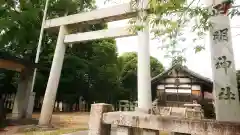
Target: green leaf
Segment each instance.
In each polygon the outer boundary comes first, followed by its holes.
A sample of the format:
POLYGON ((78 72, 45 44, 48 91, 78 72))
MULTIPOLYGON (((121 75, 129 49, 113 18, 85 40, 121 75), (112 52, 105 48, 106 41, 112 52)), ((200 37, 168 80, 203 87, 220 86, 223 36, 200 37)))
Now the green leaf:
POLYGON ((195 53, 201 52, 201 51, 205 49, 205 47, 201 46, 197 46, 193 49, 195 49, 195 53))

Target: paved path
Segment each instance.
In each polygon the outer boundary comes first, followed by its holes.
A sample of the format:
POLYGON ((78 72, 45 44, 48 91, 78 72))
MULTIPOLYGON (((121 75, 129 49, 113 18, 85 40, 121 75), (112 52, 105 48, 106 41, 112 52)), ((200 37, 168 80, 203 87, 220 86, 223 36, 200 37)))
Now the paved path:
MULTIPOLYGON (((74 133, 64 134, 65 135, 88 135, 88 130, 84 130, 86 131, 79 131, 74 133)), ((112 130, 111 135, 116 135, 116 133, 117 132, 113 131, 112 130)))

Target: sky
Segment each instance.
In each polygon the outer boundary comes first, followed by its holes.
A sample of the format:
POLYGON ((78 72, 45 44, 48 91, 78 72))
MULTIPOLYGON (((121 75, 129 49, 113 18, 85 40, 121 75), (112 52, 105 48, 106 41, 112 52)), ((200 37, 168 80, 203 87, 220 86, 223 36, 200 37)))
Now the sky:
MULTIPOLYGON (((207 35, 204 40, 205 46, 205 50, 201 51, 201 52, 196 54, 192 48, 187 49, 186 53, 185 51, 185 56, 187 60, 186 65, 187 67, 195 72, 200 74, 211 79, 212 79, 212 75, 211 60, 210 52, 209 39, 207 35)), ((234 53, 235 65, 237 70, 240 70, 240 45, 237 43, 240 43, 240 24, 236 23, 240 21, 240 17, 235 17, 231 19, 231 24, 232 40, 234 53)), ((117 38, 116 41, 118 51, 119 55, 120 55, 126 52, 130 52, 134 51, 137 52, 138 43, 136 35, 131 37, 117 38)), ((164 57, 166 53, 166 51, 162 51, 159 47, 163 45, 157 40, 151 40, 150 43, 150 55, 156 58, 163 64, 165 68, 169 68, 171 60, 164 57)), ((96 0, 96 5, 97 3, 98 8, 104 8, 123 3, 130 1, 128 0, 115 0, 112 2, 105 3, 104 0, 96 0)), ((122 21, 117 21, 108 23, 108 28, 122 27, 128 24, 128 20, 120 20, 122 21)), ((188 32, 187 31, 187 36, 191 36, 192 33, 188 32)), ((240 5, 240 1, 238 1, 236 5, 240 5)), ((192 45, 189 43, 185 43, 187 44, 192 45)))

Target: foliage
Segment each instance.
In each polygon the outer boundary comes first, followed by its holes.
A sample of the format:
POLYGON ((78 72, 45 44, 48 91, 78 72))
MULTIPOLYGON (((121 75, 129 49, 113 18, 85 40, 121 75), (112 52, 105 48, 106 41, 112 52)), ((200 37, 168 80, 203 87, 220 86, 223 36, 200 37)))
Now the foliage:
POLYGON ((66 93, 63 95, 69 95, 69 98, 63 97, 59 96, 60 99, 66 99, 73 98, 78 99, 81 94, 87 101, 92 101, 96 100, 100 102, 111 102, 115 100, 113 96, 118 89, 117 71, 116 68, 117 57, 115 41, 111 39, 105 39, 107 40, 92 41, 84 44, 78 45, 74 45, 73 48, 69 48, 68 54, 65 58, 62 74, 59 87, 59 92, 66 93), (71 89, 69 89, 69 84, 71 84, 71 89))
MULTIPOLYGON (((65 101, 71 104, 78 101, 79 96, 83 96, 88 103, 95 101, 113 103, 120 99, 128 99, 129 95, 125 94, 130 88, 136 90, 136 70, 137 62, 136 55, 130 57, 126 56, 117 57, 117 52, 115 40, 110 39, 91 41, 75 44, 67 48, 57 95, 57 100, 65 101), (129 63, 132 59, 136 60, 132 63, 129 63)), ((1 2, 0 9, 0 50, 9 53, 14 56, 28 60, 33 62, 35 57, 37 44, 40 30, 45 0, 33 0, 29 1, 21 0, 18 3, 14 0, 10 0, 1 2)), ((51 32, 45 32, 44 34, 39 64, 40 63, 43 68, 38 69, 34 90, 37 98, 44 95, 47 83, 55 48, 57 33, 51 32)), ((69 14, 95 9, 94 0, 62 0, 50 1, 47 18, 53 18, 69 14)), ((19 75, 11 71, 1 71, 0 76, 1 84, 0 82, 1 92, 4 89, 9 91, 11 87, 13 93, 16 91, 19 75)), ((151 57, 151 63, 152 77, 158 74, 163 70, 163 66, 155 59, 151 57)), ((106 28, 106 24, 102 23, 94 25, 84 24, 84 31, 95 30, 106 28)))
POLYGON ((240 89, 240 70, 237 70, 236 76, 237 76, 238 89, 240 89))
MULTIPOLYGON (((115 41, 112 39, 107 39, 105 40, 93 41, 76 44, 71 48, 67 48, 66 55, 62 71, 62 75, 60 81, 57 99, 62 100, 64 99, 71 103, 77 100, 80 95, 83 95, 85 99, 90 102, 96 100, 102 101, 106 99, 110 102, 114 96, 110 96, 118 89, 118 83, 116 69, 117 55, 115 41)), ((45 1, 46 0, 34 0, 30 1, 20 0, 18 3, 13 0, 1 2, 0 9, 0 50, 7 52, 13 55, 33 62, 35 57, 38 38, 40 32, 41 22, 45 1)), ((46 87, 56 42, 57 33, 45 32, 43 40, 39 63, 44 67, 38 70, 38 71, 34 90, 38 97, 44 95, 46 87)), ((49 8, 47 18, 54 18, 56 17, 94 9, 96 6, 94 0, 62 0, 52 1, 50 0, 49 8)), ((6 70, 1 74, 5 82, 0 84, 5 88, 9 90, 9 86, 6 84, 15 84, 13 77, 15 73, 11 76, 6 70)), ((86 30, 94 30, 106 28, 106 24, 100 23, 102 24, 89 25, 87 24, 84 26, 86 30)), ((13 86, 14 92, 17 86, 13 86)))
MULTIPOLYGON (((152 31, 151 31, 155 36, 156 39, 159 39, 167 50, 167 53, 172 52, 166 56, 174 58, 175 56, 183 58, 184 49, 179 51, 179 46, 186 44, 185 40, 191 41, 193 46, 196 53, 204 49, 203 39, 208 29, 213 25, 209 22, 209 18, 219 13, 220 12, 211 7, 204 7, 200 0, 190 0, 192 1, 184 0, 149 0, 148 6, 149 6, 148 14, 140 14, 135 18, 130 20, 130 24, 133 26, 132 30, 135 31, 140 30, 144 27, 141 23, 137 23, 136 24, 137 20, 144 21, 148 21, 150 24, 152 31), (191 38, 184 33, 191 31, 191 38)), ((230 9, 228 14, 232 17, 239 14, 238 6, 234 6, 230 9)), ((132 7, 141 12, 144 10, 140 8, 136 5, 139 0, 131 0, 132 7)), ((231 0, 225 1, 229 3, 235 3, 231 0)))
MULTIPOLYGON (((14 0, 9 0, 2 3, 0 7, 0 30, 1 34, 0 41, 1 49, 5 51, 10 52, 20 57, 31 60, 34 58, 37 43, 41 25, 40 25, 42 18, 45 4, 45 0, 37 0, 39 1, 33 0, 31 1, 21 0, 18 2, 14 0)), ((67 13, 70 14, 82 11, 84 9, 90 9, 95 6, 92 5, 94 1, 90 0, 76 0, 78 1, 64 0, 52 1, 50 0, 48 18, 62 16, 67 13)), ((56 39, 56 34, 45 33, 44 40, 44 44, 48 47, 55 44, 54 36, 56 39)))
MULTIPOLYGON (((136 100, 137 96, 137 58, 137 53, 133 52, 128 52, 130 53, 125 53, 118 58, 118 68, 119 68, 122 85, 125 91, 124 91, 125 96, 123 97, 130 97, 131 100, 136 100)), ((152 57, 150 57, 151 75, 151 77, 153 77, 159 74, 164 70, 163 66, 156 58, 152 57)))

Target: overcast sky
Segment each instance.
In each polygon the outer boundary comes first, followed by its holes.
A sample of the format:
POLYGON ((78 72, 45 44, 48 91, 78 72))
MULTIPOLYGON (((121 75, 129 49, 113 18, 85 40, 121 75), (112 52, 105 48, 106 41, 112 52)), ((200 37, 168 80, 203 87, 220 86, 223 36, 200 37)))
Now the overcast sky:
MULTIPOLYGON (((192 48, 190 48, 186 51, 185 55, 187 59, 187 63, 186 64, 188 68, 206 77, 211 78, 212 78, 211 60, 210 56, 209 45, 209 40, 207 36, 205 39, 205 47, 206 49, 199 53, 195 54, 192 48)), ((236 69, 240 69, 240 44, 239 46, 240 40, 240 36, 235 36, 239 34, 240 34, 240 24, 237 24, 237 22, 240 22, 240 17, 236 17, 231 20, 233 47, 234 52, 236 69)), ((116 39, 117 46, 119 55, 120 55, 125 52, 128 52, 137 51, 137 38, 138 37, 134 36, 133 37, 129 37, 121 38, 116 39)), ((164 67, 168 68, 171 61, 168 59, 164 58, 164 56, 166 52, 159 49, 159 46, 162 46, 160 42, 156 40, 151 40, 150 43, 150 50, 151 56, 155 57, 156 58, 162 63, 163 63, 164 67)), ((130 1, 128 0, 116 0, 113 2, 104 4, 104 0, 96 0, 96 1, 98 8, 104 8, 130 1)), ((108 28, 120 27, 125 25, 129 22, 127 20, 124 20, 120 21, 112 22, 108 23, 108 28)), ((191 36, 190 32, 187 33, 187 35, 191 36)), ((240 4, 239 0, 237 4, 240 4)), ((187 42, 186 42, 186 44, 191 44, 187 42)))

